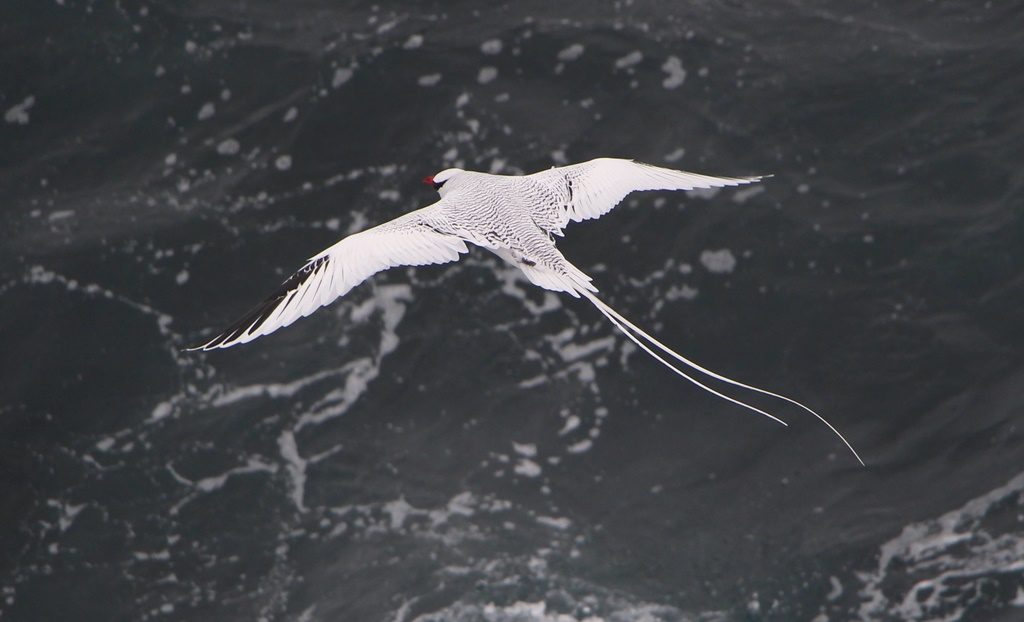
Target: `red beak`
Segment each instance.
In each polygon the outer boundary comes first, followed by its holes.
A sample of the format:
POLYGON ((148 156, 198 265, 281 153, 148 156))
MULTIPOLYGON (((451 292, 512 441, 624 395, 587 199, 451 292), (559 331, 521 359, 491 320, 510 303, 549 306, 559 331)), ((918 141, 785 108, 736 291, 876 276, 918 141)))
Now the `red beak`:
POLYGON ((434 180, 433 176, 427 176, 422 179, 422 181, 425 185, 432 186, 434 185, 434 180))

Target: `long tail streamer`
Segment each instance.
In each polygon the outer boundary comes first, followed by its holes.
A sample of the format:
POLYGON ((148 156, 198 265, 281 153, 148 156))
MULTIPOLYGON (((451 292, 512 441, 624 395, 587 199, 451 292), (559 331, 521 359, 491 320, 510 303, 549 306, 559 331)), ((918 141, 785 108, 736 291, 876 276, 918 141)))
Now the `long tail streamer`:
POLYGON ((810 413, 828 427, 846 446, 862 466, 866 465, 857 452, 842 434, 822 416, 807 406, 789 397, 737 381, 710 370, 684 357, 659 341, 638 327, 598 298, 592 292, 580 289, 580 293, 584 296, 624 334, 647 353, 677 374, 710 393, 765 416, 784 425, 788 425, 780 419, 762 410, 716 391, 675 367, 653 351, 633 334, 630 329, 654 346, 690 368, 723 382, 785 401, 795 405, 810 413))

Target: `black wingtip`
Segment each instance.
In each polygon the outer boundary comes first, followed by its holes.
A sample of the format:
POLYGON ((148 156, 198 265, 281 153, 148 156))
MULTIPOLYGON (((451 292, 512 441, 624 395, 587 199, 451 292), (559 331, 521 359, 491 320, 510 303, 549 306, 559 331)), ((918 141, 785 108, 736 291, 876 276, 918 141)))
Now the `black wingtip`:
POLYGON ((207 342, 184 350, 188 352, 197 351, 210 351, 216 349, 229 347, 245 336, 254 334, 266 321, 286 298, 295 291, 310 278, 318 273, 329 262, 329 256, 324 256, 310 261, 302 268, 285 280, 273 294, 251 309, 235 322, 207 342))

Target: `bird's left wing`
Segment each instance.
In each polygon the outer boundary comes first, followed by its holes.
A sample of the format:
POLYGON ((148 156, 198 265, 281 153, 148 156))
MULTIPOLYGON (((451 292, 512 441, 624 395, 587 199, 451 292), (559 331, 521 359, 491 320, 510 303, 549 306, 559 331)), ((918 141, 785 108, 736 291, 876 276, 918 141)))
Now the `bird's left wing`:
POLYGON ((247 342, 288 325, 338 298, 375 273, 397 266, 412 266, 444 263, 457 260, 461 253, 469 252, 464 239, 443 231, 438 214, 437 203, 375 227, 349 236, 311 258, 306 265, 283 282, 279 289, 236 322, 209 341, 191 350, 210 350, 247 342))
POLYGON ((612 158, 599 158, 582 163, 550 169, 526 176, 542 185, 551 196, 558 197, 559 211, 558 229, 563 228, 570 220, 577 222, 602 216, 615 207, 631 192, 650 190, 689 190, 742 185, 761 181, 762 176, 739 178, 716 177, 658 167, 631 160, 612 158))

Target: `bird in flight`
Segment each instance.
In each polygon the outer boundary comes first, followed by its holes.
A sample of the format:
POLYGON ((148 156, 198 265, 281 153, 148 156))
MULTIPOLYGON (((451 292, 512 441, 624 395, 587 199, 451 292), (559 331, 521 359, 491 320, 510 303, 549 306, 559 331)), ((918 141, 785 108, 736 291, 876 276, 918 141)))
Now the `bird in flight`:
POLYGON ((440 201, 345 238, 310 258, 302 268, 285 280, 273 294, 217 336, 190 350, 212 350, 246 343, 288 325, 339 298, 373 274, 397 266, 414 266, 452 262, 468 251, 467 242, 485 248, 521 270, 530 282, 545 289, 586 298, 618 329, 643 350, 678 375, 714 395, 786 425, 784 421, 763 410, 722 393, 693 376, 699 373, 721 382, 789 402, 813 414, 835 433, 863 466, 863 461, 847 440, 828 421, 812 409, 788 397, 734 380, 701 366, 664 345, 599 299, 591 278, 567 260, 555 246, 555 236, 561 236, 568 223, 601 217, 617 205, 631 192, 653 190, 687 190, 734 186, 758 182, 764 177, 727 178, 715 177, 658 167, 627 159, 601 158, 521 176, 503 176, 450 168, 422 180, 439 192, 440 201), (655 349, 689 368, 690 374, 667 361, 655 349))

